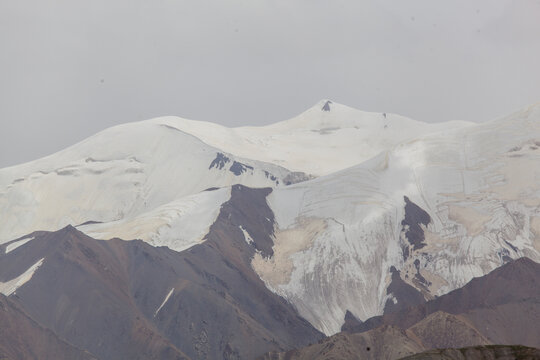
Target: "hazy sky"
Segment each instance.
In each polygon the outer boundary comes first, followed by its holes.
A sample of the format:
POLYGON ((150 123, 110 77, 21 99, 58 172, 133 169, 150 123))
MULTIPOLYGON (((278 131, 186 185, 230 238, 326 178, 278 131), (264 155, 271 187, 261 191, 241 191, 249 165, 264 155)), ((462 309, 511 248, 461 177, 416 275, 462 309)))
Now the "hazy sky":
POLYGON ((483 121, 503 115, 540 100, 540 0, 372 0, 195 0, 191 1, 81 0, 0 0, 0 168, 34 159, 62 149, 111 125, 163 115, 173 115, 216 122, 230 126, 265 124, 290 118, 325 97, 362 110, 396 113, 430 122, 457 119, 483 121))

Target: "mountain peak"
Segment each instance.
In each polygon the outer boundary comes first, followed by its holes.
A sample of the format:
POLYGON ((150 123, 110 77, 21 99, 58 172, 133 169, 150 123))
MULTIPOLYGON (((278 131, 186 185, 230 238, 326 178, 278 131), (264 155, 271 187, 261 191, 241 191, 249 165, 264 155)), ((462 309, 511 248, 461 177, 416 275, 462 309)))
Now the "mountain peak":
POLYGON ((323 111, 329 112, 331 109, 330 105, 334 103, 330 100, 326 100, 325 102, 324 100, 324 104, 321 109, 323 111))

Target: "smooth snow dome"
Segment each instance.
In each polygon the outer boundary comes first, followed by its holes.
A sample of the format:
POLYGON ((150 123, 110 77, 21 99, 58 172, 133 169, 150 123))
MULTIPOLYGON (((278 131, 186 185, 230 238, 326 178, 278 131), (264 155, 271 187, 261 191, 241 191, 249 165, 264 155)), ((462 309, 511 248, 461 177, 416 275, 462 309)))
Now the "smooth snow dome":
POLYGON ((395 114, 363 112, 328 100, 321 100, 316 105, 294 118, 266 126, 229 128, 213 123, 189 120, 171 117, 159 118, 153 121, 165 124, 193 135, 210 145, 239 156, 276 164, 293 171, 299 171, 317 176, 324 175, 353 166, 374 156, 384 150, 406 140, 426 134, 441 131, 446 131, 473 124, 462 121, 453 121, 431 124, 410 119, 395 114))
POLYGON ((201 239, 204 231, 213 221, 212 216, 216 216, 222 202, 227 200, 229 190, 214 191, 189 198, 210 188, 225 187, 238 183, 254 187, 278 186, 284 183, 290 172, 282 167, 241 158, 228 154, 224 166, 212 166, 213 161, 222 154, 222 150, 211 147, 189 134, 153 121, 146 121, 117 126, 101 132, 69 148, 44 158, 18 166, 0 169, 0 244, 39 230, 57 230, 69 224, 76 226, 89 222, 107 224, 87 226, 89 232, 95 233, 99 238, 119 236, 131 239, 131 235, 152 242, 158 234, 167 246, 180 249, 201 239), (165 225, 186 224, 185 209, 192 209, 191 216, 196 217, 197 211, 205 213, 196 220, 189 222, 189 230, 185 234, 185 238, 170 239, 165 225), (235 163, 240 171, 230 170, 235 163))

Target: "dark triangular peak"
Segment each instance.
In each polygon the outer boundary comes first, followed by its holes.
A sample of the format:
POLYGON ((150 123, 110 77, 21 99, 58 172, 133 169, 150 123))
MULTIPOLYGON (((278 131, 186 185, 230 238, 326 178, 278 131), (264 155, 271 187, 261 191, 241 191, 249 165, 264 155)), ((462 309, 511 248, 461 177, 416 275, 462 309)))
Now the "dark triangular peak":
POLYGON ((341 331, 350 332, 354 332, 361 326, 362 322, 357 318, 348 310, 347 309, 344 319, 344 323, 341 328, 341 331))
POLYGON ((331 106, 329 105, 333 104, 331 100, 326 100, 322 108, 320 109, 323 111, 327 112, 331 111, 331 106))

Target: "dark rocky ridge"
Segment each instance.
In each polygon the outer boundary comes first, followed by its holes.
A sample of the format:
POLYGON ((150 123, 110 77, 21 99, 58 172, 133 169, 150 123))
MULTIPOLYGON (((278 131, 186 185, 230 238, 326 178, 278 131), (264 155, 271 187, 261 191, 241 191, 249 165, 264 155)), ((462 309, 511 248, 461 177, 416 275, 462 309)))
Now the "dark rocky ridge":
POLYGON ((492 328, 486 332, 487 337, 495 343, 518 343, 535 347, 540 347, 540 338, 535 338, 533 329, 540 332, 540 269, 540 265, 527 258, 521 258, 506 264, 482 277, 475 278, 464 286, 440 297, 422 304, 410 307, 404 310, 371 318, 353 330, 358 332, 367 331, 382 325, 394 325, 404 328, 408 328, 433 313, 441 311, 451 314, 463 314, 474 323, 476 327, 484 329, 492 323, 492 328), (504 316, 496 323, 497 313, 504 316), (491 312, 491 316, 486 317, 479 314, 487 315, 491 312))
POLYGON ((145 359, 149 358, 170 359, 240 359, 252 358, 272 350, 280 351, 317 341, 323 336, 306 321, 282 298, 269 291, 252 269, 250 263, 256 250, 267 256, 272 255, 273 214, 265 202, 270 189, 250 189, 236 184, 232 189, 231 199, 224 204, 204 243, 179 253, 164 247, 156 248, 141 241, 125 241, 117 239, 106 241, 95 240, 71 227, 52 233, 40 232, 32 234, 36 239, 7 254, 0 256, 0 281, 9 280, 23 272, 40 259, 45 258, 43 264, 29 281, 12 296, 31 317, 71 343, 88 350, 101 359, 145 359), (244 228, 255 241, 250 245, 246 242, 240 226, 244 228))
MULTIPOLYGON (((404 196, 405 206, 405 216, 401 223, 406 238, 411 246, 413 251, 420 249, 426 245, 424 242, 425 239, 424 232, 421 225, 427 226, 431 221, 429 214, 424 210, 413 202, 406 196, 404 196)), ((404 250, 404 258, 409 257, 409 249, 404 250)))
POLYGON ((216 157, 211 163, 209 166, 209 169, 215 168, 221 170, 229 161, 230 163, 230 158, 221 153, 217 152, 216 157))
POLYGON ((411 306, 421 304, 425 302, 423 295, 415 288, 404 281, 400 276, 400 272, 393 265, 390 270, 391 274, 391 282, 387 288, 387 294, 392 294, 397 301, 395 304, 391 299, 388 299, 385 305, 384 313, 390 313, 405 309, 411 306))

